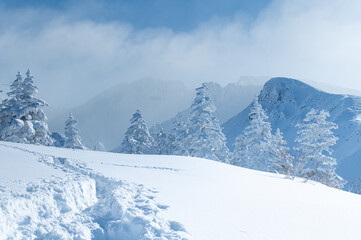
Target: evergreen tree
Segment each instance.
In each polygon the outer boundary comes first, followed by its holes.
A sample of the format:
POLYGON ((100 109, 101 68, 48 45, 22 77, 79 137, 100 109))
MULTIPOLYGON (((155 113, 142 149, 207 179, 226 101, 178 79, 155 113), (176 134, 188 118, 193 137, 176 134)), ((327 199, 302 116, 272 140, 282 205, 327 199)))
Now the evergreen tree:
POLYGON ((277 173, 284 174, 289 177, 293 177, 293 163, 294 157, 288 153, 290 148, 286 147, 287 143, 283 138, 282 133, 279 128, 276 131, 275 135, 271 135, 271 140, 269 145, 269 150, 271 153, 271 161, 272 167, 277 173))
POLYGON ((298 152, 298 159, 296 168, 297 170, 296 174, 309 180, 309 179, 317 181, 329 186, 342 189, 346 181, 337 175, 335 171, 337 162, 336 159, 331 157, 332 151, 331 147, 335 145, 338 139, 338 138, 334 136, 332 130, 338 128, 337 124, 326 120, 331 115, 325 110, 318 111, 312 109, 307 114, 303 122, 296 125, 299 128, 297 137, 295 141, 299 144, 293 148, 298 152))
POLYGON ((65 123, 65 139, 64 146, 65 148, 82 149, 87 149, 83 144, 80 136, 79 133, 80 132, 77 127, 78 123, 75 119, 72 114, 69 114, 69 117, 65 123))
POLYGON ((49 105, 42 100, 35 97, 37 96, 38 90, 34 83, 30 70, 28 70, 26 74, 26 78, 23 80, 20 73, 17 74, 17 78, 10 86, 11 90, 8 94, 8 99, 3 100, 0 117, 1 119, 1 125, 0 140, 9 141, 25 143, 31 143, 47 145, 52 145, 52 140, 46 122, 45 124, 46 117, 41 108, 49 105))
POLYGON ((163 128, 160 127, 159 129, 153 128, 152 127, 153 133, 152 135, 154 140, 153 146, 154 150, 154 154, 161 155, 167 155, 168 153, 167 135, 166 134, 163 129, 163 128))
POLYGON ((185 122, 178 119, 177 119, 175 123, 173 124, 175 125, 170 134, 174 134, 173 146, 171 147, 173 148, 171 154, 176 155, 185 156, 189 156, 188 148, 189 146, 188 139, 187 137, 189 132, 189 128, 185 122))
POLYGON ((258 97, 256 97, 253 102, 249 115, 249 119, 250 123, 236 140, 232 163, 245 167, 258 170, 272 172, 273 171, 271 159, 272 154, 269 146, 272 139, 271 128, 271 124, 265 121, 269 118, 268 117, 263 109, 261 105, 258 101, 258 97))
POLYGON ((229 151, 226 145, 226 139, 223 133, 218 120, 214 115, 216 108, 208 95, 208 87, 203 82, 202 86, 196 89, 196 96, 191 107, 191 116, 189 120, 188 127, 189 131, 185 140, 188 147, 187 149, 190 156, 199 157, 225 162, 229 162, 229 151))
POLYGON ((125 134, 124 139, 119 148, 117 148, 113 151, 124 153, 135 154, 148 154, 152 153, 153 147, 153 138, 150 134, 145 122, 142 117, 141 113, 138 109, 133 115, 130 121, 132 125, 128 129, 125 134))

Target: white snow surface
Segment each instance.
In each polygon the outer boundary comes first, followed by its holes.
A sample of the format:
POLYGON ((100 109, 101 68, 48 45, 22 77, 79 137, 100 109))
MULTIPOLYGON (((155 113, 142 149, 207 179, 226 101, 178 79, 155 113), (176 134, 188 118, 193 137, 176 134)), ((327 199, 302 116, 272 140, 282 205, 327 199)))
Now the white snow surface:
POLYGON ((361 239, 361 196, 331 188, 318 183, 311 182, 305 183, 301 179, 289 180, 280 175, 255 171, 204 159, 177 156, 133 155, 67 149, 5 142, 0 142, 0 239, 171 239, 224 240, 241 239, 261 240, 268 239, 318 239, 361 239))

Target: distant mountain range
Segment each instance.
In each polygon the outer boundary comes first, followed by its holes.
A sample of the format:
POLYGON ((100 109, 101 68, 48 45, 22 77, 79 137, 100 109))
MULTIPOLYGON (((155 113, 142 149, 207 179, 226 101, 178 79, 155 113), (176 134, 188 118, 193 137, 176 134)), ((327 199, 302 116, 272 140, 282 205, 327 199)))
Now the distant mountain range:
MULTIPOLYGON (((165 81, 150 79, 143 79, 135 82, 120 84, 96 96, 84 104, 75 108, 65 111, 60 111, 56 114, 51 114, 49 118, 49 125, 51 130, 62 133, 65 121, 70 111, 75 116, 79 124, 80 131, 85 144, 91 149, 99 142, 102 142, 109 151, 121 143, 124 134, 129 125, 129 120, 136 109, 141 110, 148 127, 172 119, 179 113, 184 113, 190 106, 195 96, 195 90, 186 86, 182 82, 170 81, 165 81)), ((262 89, 262 85, 258 83, 251 84, 252 80, 246 83, 244 79, 242 82, 229 84, 223 87, 217 83, 207 83, 211 96, 217 108, 217 115, 222 123, 226 121, 230 118, 244 109, 254 97, 262 89)))

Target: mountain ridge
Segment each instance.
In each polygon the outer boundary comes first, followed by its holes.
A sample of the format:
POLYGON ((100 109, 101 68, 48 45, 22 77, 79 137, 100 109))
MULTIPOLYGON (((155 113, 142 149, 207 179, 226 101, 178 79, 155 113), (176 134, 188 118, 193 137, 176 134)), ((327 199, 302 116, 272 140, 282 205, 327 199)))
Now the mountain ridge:
MULTIPOLYGON (((361 122, 359 121, 361 112, 361 97, 349 95, 335 94, 326 93, 298 80, 289 78, 272 78, 267 82, 259 95, 259 101, 262 106, 269 117, 268 121, 272 124, 273 133, 278 127, 283 132, 289 146, 294 146, 294 142, 297 132, 296 124, 302 121, 305 116, 312 108, 328 110, 331 116, 328 120, 336 123, 340 127, 333 132, 339 139, 333 149, 334 151, 333 156, 337 159, 338 163, 337 172, 349 182, 360 176, 361 168, 361 162, 356 160, 361 157, 361 148, 357 145, 361 140, 361 122)), ((235 139, 249 123, 248 115, 251 105, 249 106, 222 125, 228 142, 228 147, 233 151, 235 139)))

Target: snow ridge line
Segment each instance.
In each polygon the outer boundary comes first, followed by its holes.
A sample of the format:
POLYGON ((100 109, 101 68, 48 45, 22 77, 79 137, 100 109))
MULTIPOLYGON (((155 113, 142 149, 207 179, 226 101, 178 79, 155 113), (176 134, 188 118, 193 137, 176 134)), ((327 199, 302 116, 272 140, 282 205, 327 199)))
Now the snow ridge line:
MULTIPOLYGON (((20 223, 16 222, 12 227, 13 232, 5 230, 0 231, 15 239, 50 239, 135 239, 151 240, 160 239, 187 239, 188 235, 182 225, 175 221, 168 221, 162 213, 169 207, 155 202, 155 191, 144 186, 108 178, 86 167, 86 163, 75 159, 61 158, 24 149, 20 147, 4 145, 0 143, 3 146, 27 152, 36 156, 37 161, 41 162, 57 169, 62 170, 68 174, 65 179, 55 178, 48 180, 42 180, 27 187, 28 195, 6 196, 1 200, 9 200, 0 202, 2 208, 7 207, 12 200, 17 199, 18 205, 25 209, 29 203, 24 204, 24 198, 35 204, 32 209, 42 209, 37 204, 43 202, 52 202, 54 219, 46 221, 50 214, 40 215, 28 218, 32 211, 19 213, 17 219, 26 219, 20 223), (74 184, 73 188, 68 186, 74 184)), ((0 220, 7 221, 9 212, 0 211, 0 220)))

